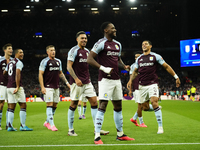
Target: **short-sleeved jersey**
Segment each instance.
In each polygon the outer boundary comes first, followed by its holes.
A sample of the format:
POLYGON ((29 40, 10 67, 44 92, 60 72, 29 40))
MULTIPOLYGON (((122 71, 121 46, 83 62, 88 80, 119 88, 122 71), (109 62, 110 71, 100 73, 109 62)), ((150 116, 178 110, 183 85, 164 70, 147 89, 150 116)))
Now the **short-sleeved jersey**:
POLYGON ((118 62, 120 55, 121 57, 121 52, 122 48, 121 43, 113 39, 112 41, 108 41, 105 37, 96 42, 91 51, 92 51, 97 54, 97 62, 101 65, 106 66, 104 67, 109 67, 113 68, 111 75, 109 75, 100 70, 99 69, 99 74, 98 81, 101 81, 102 78, 104 78, 116 80, 120 79, 118 66, 118 62))
POLYGON ((20 86, 22 86, 22 72, 23 64, 18 58, 14 58, 14 59, 10 61, 7 65, 5 70, 8 72, 8 81, 7 88, 16 88, 16 78, 15 80, 16 74, 16 70, 19 69, 20 69, 21 73, 20 80, 20 86))
MULTIPOLYGON (((82 49, 77 45, 73 47, 72 47, 68 53, 68 58, 66 59, 73 62, 73 63, 72 67, 76 75, 83 84, 87 84, 90 83, 89 65, 87 62, 87 58, 89 54, 89 50, 86 48, 82 49)), ((71 84, 75 83, 74 79, 73 79, 70 74, 70 84, 71 84)))
POLYGON ((40 64, 39 69, 39 70, 44 71, 43 77, 44 85, 45 88, 51 88, 55 89, 59 88, 59 79, 60 81, 59 74, 61 70, 62 72, 62 65, 60 59, 55 58, 54 60, 53 58, 53 60, 48 57, 47 57, 43 59, 40 64))
MULTIPOLYGON (((134 79, 132 83, 133 83, 132 89, 133 93, 136 89, 137 91, 139 87, 139 75, 137 75, 135 79, 134 79)), ((133 63, 130 68, 129 74, 131 75, 133 72, 136 66, 136 63, 133 63)))
POLYGON ((136 68, 138 69, 139 77, 139 84, 142 85, 149 85, 153 84, 158 83, 158 77, 156 73, 158 65, 158 64, 163 65, 164 62, 165 64, 165 62, 161 56, 160 55, 153 52, 150 52, 150 54, 146 55, 143 54, 138 57, 136 61, 136 68))
MULTIPOLYGON (((4 76, 3 73, 3 72, 5 69, 7 65, 7 61, 5 57, 3 56, 4 57, 0 57, 0 85, 7 86, 8 80, 8 76, 4 76)), ((10 60, 12 59, 11 57, 10 60)))

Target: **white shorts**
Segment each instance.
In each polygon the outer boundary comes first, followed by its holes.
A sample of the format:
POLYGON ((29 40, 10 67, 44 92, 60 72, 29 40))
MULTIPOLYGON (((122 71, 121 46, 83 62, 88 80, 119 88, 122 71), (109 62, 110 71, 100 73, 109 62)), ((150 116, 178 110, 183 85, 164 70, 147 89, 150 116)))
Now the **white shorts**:
POLYGON ((26 103, 26 99, 23 87, 22 88, 21 86, 16 94, 13 94, 13 93, 16 88, 7 88, 8 102, 9 103, 18 103, 18 102, 22 103, 26 103))
POLYGON ((7 100, 7 87, 5 86, 0 85, 0 100, 7 100))
POLYGON ((91 83, 85 84, 82 86, 81 87, 76 85, 77 84, 73 83, 70 88, 70 96, 71 100, 80 100, 82 94, 84 98, 89 97, 95 97, 96 95, 93 85, 91 83))
POLYGON ((44 96, 44 101, 47 102, 51 102, 58 103, 60 101, 59 94, 59 88, 55 89, 51 88, 45 88, 46 90, 46 94, 44 96))
POLYGON ((143 103, 149 100, 150 100, 151 97, 159 97, 159 93, 158 86, 157 84, 151 84, 153 85, 142 86, 144 85, 139 85, 139 92, 140 102, 138 103, 143 103))
POLYGON ((114 80, 103 78, 102 80, 98 82, 99 92, 99 99, 102 100, 122 100, 123 95, 122 94, 122 87, 120 78, 119 80, 114 80))
POLYGON ((79 98, 79 101, 86 102, 89 100, 82 94, 79 98))
POLYGON ((135 90, 133 93, 133 98, 134 96, 135 103, 140 103, 140 99, 139 90, 135 90))

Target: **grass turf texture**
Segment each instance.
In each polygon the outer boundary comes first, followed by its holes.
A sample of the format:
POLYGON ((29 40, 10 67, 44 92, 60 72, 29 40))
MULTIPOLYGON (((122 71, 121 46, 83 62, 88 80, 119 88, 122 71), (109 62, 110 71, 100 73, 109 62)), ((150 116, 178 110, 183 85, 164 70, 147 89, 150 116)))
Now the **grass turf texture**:
POLYGON ((113 107, 111 102, 109 102, 107 110, 104 117, 103 130, 110 130, 110 134, 105 136, 101 136, 103 143, 104 141, 105 146, 96 146, 93 141, 94 139, 94 130, 89 101, 87 105, 86 119, 82 120, 78 120, 78 113, 76 109, 74 124, 75 132, 79 135, 76 137, 67 136, 68 129, 67 120, 67 114, 70 102, 60 102, 56 111, 54 118, 54 122, 59 131, 55 132, 51 131, 44 127, 43 124, 46 118, 46 106, 44 102, 40 103, 27 103, 27 116, 26 125, 35 130, 31 132, 19 131, 20 122, 19 115, 19 106, 16 107, 13 125, 18 128, 18 132, 7 132, 5 129, 5 116, 7 107, 5 103, 3 112, 2 125, 3 130, 0 133, 0 150, 14 149, 33 150, 31 149, 47 150, 54 149, 52 150, 65 149, 98 149, 163 149, 161 150, 170 149, 181 149, 179 150, 188 149, 200 149, 200 102, 184 101, 163 101, 159 103, 162 107, 164 134, 158 135, 157 132, 158 127, 154 112, 143 112, 143 119, 148 128, 143 128, 137 127, 129 120, 134 114, 137 109, 137 104, 133 101, 123 101, 123 125, 124 133, 130 137, 135 138, 135 141, 116 141, 116 131, 113 116, 113 107), (33 145, 30 147, 9 147, 12 145, 33 145), (174 145, 173 143, 184 143, 182 144, 174 145), (185 143, 199 143, 197 144, 183 144, 185 143), (107 144, 114 144, 112 145, 105 145, 107 144), (1 147, 6 145, 7 147, 1 147), (55 146, 48 146, 53 145, 55 146))

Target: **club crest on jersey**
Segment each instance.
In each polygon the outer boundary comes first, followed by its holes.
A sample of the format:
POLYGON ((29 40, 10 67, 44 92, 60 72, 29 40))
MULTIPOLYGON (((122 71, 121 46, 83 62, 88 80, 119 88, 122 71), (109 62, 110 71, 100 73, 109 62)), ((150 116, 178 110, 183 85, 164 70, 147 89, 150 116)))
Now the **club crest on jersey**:
POLYGON ((77 94, 76 97, 77 100, 79 98, 79 94, 77 94))
POLYGON ((115 45, 116 49, 119 50, 119 46, 117 45, 115 45))
POLYGON ((58 67, 59 66, 59 62, 57 62, 58 67))
POLYGON ((106 92, 104 95, 104 98, 107 98, 108 96, 108 94, 106 92))
POLYGON ((2 99, 3 97, 3 95, 0 96, 2 99))
POLYGON ((51 97, 48 97, 48 100, 51 100, 51 97))
POLYGON ((153 61, 153 57, 150 57, 150 61, 153 61))
POLYGON ((90 53, 86 53, 87 57, 89 54, 90 53))

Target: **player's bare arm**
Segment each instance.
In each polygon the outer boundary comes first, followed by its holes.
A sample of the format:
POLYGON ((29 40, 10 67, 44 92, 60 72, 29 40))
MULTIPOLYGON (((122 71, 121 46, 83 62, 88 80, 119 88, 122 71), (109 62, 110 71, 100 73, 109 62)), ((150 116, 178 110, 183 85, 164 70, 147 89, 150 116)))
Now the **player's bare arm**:
POLYGON ((16 69, 16 78, 15 76, 16 83, 16 87, 13 93, 14 94, 18 92, 20 85, 21 71, 20 69, 16 69))
POLYGON ((66 83, 66 84, 70 89, 70 85, 68 81, 62 71, 60 71, 59 74, 60 79, 65 83, 66 83))
POLYGON ((76 75, 72 67, 73 63, 72 61, 68 60, 67 65, 67 69, 70 74, 75 81, 78 86, 82 86, 83 85, 81 80, 79 80, 79 79, 76 75))
POLYGON ((40 70, 39 71, 39 81, 41 88, 41 92, 44 94, 46 94, 46 90, 44 86, 43 77, 44 71, 40 70))
POLYGON ((90 65, 98 68, 104 72, 108 74, 111 74, 113 69, 114 68, 106 67, 105 67, 101 65, 94 59, 97 55, 97 54, 92 51, 88 54, 90 55, 87 57, 87 63, 90 64, 90 65))
POLYGON ((132 86, 132 81, 137 77, 138 73, 138 69, 136 68, 135 68, 131 76, 130 77, 129 82, 127 84, 127 89, 130 90, 132 86))
POLYGON ((122 60, 120 56, 118 62, 119 66, 120 66, 125 69, 125 70, 130 71, 130 66, 129 65, 125 65, 122 60))
POLYGON ((173 76, 176 80, 176 87, 179 87, 181 83, 179 78, 171 67, 171 66, 166 63, 163 63, 162 67, 163 66, 165 68, 167 72, 173 76))

